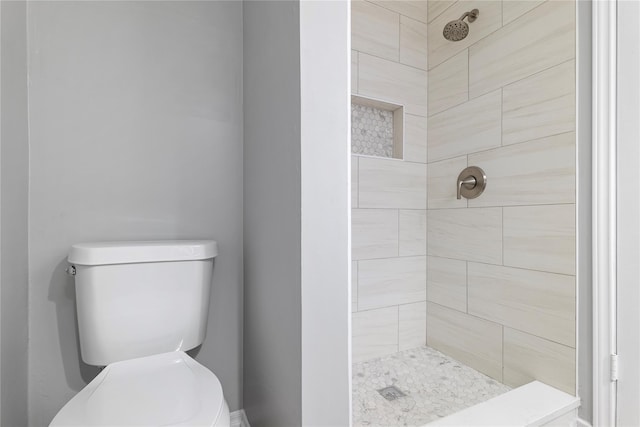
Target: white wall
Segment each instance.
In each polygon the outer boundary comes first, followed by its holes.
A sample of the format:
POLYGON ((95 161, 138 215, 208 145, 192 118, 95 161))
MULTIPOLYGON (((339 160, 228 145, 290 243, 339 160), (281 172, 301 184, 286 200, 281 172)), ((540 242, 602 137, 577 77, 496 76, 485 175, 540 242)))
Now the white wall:
POLYGON ((1 384, 0 406, 2 415, 0 424, 4 426, 27 426, 27 346, 28 342, 27 295, 27 232, 28 148, 27 111, 26 1, 0 2, 1 52, 0 123, 0 237, 0 258, 1 340, 2 356, 0 368, 1 384))
POLYGON ((242 343, 242 7, 241 2, 34 2, 29 4, 30 215, 29 220, 29 425, 46 425, 63 404, 92 379, 96 372, 79 361, 75 315, 73 281, 64 272, 69 245, 81 241, 130 239, 216 238, 221 251, 215 265, 208 334, 197 359, 219 376, 232 411, 241 407, 242 343))
POLYGON ((350 246, 349 214, 350 194, 349 182, 350 154, 350 107, 349 56, 350 22, 348 1, 320 2, 304 2, 300 2, 301 151, 302 217, 302 426, 349 426, 351 393, 349 382, 351 376, 349 354, 350 330, 350 288, 349 284, 350 246))

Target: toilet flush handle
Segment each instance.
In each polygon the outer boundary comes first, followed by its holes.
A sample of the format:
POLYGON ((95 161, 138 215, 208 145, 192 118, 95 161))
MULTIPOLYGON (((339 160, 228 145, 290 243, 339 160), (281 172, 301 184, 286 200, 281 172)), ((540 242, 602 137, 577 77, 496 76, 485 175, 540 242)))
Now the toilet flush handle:
POLYGON ((76 267, 73 265, 69 265, 65 270, 66 273, 71 276, 75 276, 76 274, 76 267))

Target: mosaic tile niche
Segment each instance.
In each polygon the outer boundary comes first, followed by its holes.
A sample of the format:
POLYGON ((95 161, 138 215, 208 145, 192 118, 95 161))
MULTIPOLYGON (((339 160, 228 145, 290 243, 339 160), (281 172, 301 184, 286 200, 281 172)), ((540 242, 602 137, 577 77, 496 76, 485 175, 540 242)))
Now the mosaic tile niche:
POLYGON ((373 156, 387 158, 402 158, 402 106, 360 97, 352 96, 352 153, 358 155, 373 156))

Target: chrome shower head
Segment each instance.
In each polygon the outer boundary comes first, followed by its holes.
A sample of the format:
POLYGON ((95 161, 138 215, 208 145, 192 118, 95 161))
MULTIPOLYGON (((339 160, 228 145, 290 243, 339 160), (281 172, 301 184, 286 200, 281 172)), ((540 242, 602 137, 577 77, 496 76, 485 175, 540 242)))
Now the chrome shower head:
POLYGON ((474 8, 471 12, 466 12, 457 20, 451 21, 445 25, 443 32, 443 36, 450 41, 459 41, 463 39, 467 36, 469 32, 469 28, 468 24, 464 20, 466 17, 470 23, 475 21, 479 14, 479 10, 474 8))

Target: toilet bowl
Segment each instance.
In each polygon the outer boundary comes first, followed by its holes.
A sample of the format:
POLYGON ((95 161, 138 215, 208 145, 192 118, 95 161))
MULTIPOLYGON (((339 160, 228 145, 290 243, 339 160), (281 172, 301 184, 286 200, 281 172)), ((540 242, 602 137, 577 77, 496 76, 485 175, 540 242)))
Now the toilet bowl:
POLYGON ((229 427, 230 415, 220 382, 214 374, 184 352, 202 344, 206 331, 213 261, 218 252, 215 241, 153 241, 149 242, 105 242, 74 245, 68 257, 70 265, 68 272, 75 277, 77 314, 82 359, 87 364, 105 367, 94 379, 62 408, 51 422, 49 426, 108 426, 112 427, 151 426, 229 427))
POLYGON ((214 374, 182 351, 151 356, 114 363, 108 366, 92 381, 63 407, 49 425, 53 427, 72 426, 166 426, 229 427, 229 409, 224 399, 221 384, 214 374))

